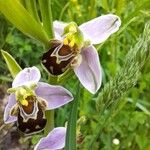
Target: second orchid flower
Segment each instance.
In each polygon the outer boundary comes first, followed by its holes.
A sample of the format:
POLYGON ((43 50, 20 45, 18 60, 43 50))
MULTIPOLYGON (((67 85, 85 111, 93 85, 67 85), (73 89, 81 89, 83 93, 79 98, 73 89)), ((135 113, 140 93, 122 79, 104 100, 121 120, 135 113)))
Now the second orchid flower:
POLYGON ((35 67, 29 67, 31 68, 26 68, 18 73, 14 80, 12 84, 12 88, 11 88, 7 91, 12 94, 9 95, 8 103, 5 108, 4 117, 4 122, 6 123, 10 123, 16 121, 17 121, 18 129, 21 133, 28 135, 43 130, 46 124, 47 118, 45 118, 45 111, 48 110, 54 109, 66 104, 74 99, 72 95, 69 91, 64 88, 60 86, 49 85, 49 84, 43 82, 39 82, 41 76, 40 73, 39 69, 35 67))

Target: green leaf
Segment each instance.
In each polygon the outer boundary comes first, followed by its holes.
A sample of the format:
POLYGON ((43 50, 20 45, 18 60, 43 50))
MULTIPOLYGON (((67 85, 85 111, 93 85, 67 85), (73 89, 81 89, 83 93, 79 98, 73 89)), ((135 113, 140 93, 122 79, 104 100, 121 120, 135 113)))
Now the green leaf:
MULTIPOLYGON (((136 107, 138 107, 140 109, 146 114, 150 116, 150 111, 144 106, 138 102, 136 102, 136 107)), ((134 101, 130 98, 129 98, 126 100, 132 103, 134 103, 134 101)))
POLYGON ((43 25, 44 28, 47 33, 49 38, 52 39, 54 37, 53 28, 52 14, 51 9, 51 0, 45 0, 43 3, 43 0, 39 0, 39 3, 41 14, 43 25))
POLYGON ((40 19, 38 14, 37 5, 36 1, 34 0, 29 0, 25 1, 25 4, 26 8, 28 11, 36 21, 40 23, 40 19))
POLYGON ((2 55, 5 60, 6 63, 11 74, 14 79, 15 77, 22 69, 21 68, 15 60, 10 54, 5 51, 1 50, 2 55))
POLYGON ((37 22, 23 6, 18 0, 0 0, 0 10, 9 21, 14 25, 21 31, 27 35, 32 37, 38 40, 46 45, 47 45, 49 40, 48 37, 41 24, 37 22))

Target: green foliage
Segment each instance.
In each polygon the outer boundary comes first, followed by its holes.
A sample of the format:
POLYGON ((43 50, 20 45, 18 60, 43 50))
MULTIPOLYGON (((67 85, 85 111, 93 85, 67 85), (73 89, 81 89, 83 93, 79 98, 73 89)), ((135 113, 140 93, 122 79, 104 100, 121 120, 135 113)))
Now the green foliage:
POLYGON ((110 82, 106 84, 103 90, 98 96, 96 100, 97 106, 100 111, 102 109, 101 106, 105 105, 105 107, 107 107, 119 99, 120 99, 120 97, 132 87, 135 85, 139 77, 142 66, 145 64, 150 55, 150 50, 149 52, 150 44, 150 24, 146 24, 142 37, 140 37, 138 42, 128 53, 125 60, 124 64, 122 68, 114 78, 110 82))
MULTIPOLYGON (((48 45, 49 38, 42 26, 41 23, 37 22, 31 15, 35 14, 36 11, 34 12, 29 11, 29 12, 25 9, 23 5, 17 0, 11 1, 12 0, 7 0, 5 1, 1 0, 0 3, 0 11, 4 14, 6 18, 20 30, 27 35, 32 37, 38 40, 44 44, 44 45, 48 45)), ((29 6, 33 6, 34 5, 35 7, 31 7, 35 9, 36 9, 36 6, 34 4, 29 6)), ((28 1, 29 4, 30 3, 32 1, 28 1)), ((50 22, 49 20, 48 24, 50 22)), ((35 18, 35 15, 34 16, 35 18)), ((50 18, 49 19, 50 21, 50 18)))
POLYGON ((4 47, 3 48, 10 52, 19 63, 22 67, 23 69, 26 66, 34 65, 40 63, 40 57, 42 53, 43 49, 43 47, 38 43, 31 39, 25 37, 19 32, 14 29, 11 29, 11 33, 10 31, 6 38, 4 47), (33 55, 30 55, 31 54, 33 55))
MULTIPOLYGON (((139 77, 142 66, 145 64, 150 55, 149 47, 150 45, 150 24, 146 24, 144 32, 142 36, 137 43, 134 48, 131 48, 131 49, 128 53, 125 60, 124 65, 120 71, 119 69, 119 71, 113 79, 106 84, 105 85, 103 89, 99 94, 96 99, 96 101, 98 112, 99 110, 102 116, 106 110, 110 110, 104 121, 104 124, 109 120, 110 114, 111 113, 117 108, 119 101, 124 94, 132 87, 136 84, 139 77)), ((90 148, 92 148, 94 143, 98 137, 101 131, 104 127, 103 124, 101 129, 100 127, 98 133, 96 129, 95 135, 96 133, 96 135, 93 139, 90 145, 90 148)), ((143 105, 138 104, 136 104, 136 106, 148 114, 150 113, 142 106, 143 105)), ((135 128, 132 129, 135 130, 135 128)))

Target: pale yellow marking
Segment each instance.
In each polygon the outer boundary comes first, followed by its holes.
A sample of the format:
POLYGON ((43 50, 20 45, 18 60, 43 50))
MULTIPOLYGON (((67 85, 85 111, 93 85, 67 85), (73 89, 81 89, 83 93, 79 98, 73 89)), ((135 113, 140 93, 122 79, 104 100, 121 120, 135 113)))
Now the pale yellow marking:
POLYGON ((39 129, 42 128, 38 125, 36 125, 35 129, 39 129))
POLYGON ((25 133, 30 131, 31 130, 27 128, 25 131, 25 133))
POLYGON ((46 63, 48 61, 45 59, 41 62, 46 63))
POLYGON ((53 74, 53 66, 50 66, 50 69, 53 74))

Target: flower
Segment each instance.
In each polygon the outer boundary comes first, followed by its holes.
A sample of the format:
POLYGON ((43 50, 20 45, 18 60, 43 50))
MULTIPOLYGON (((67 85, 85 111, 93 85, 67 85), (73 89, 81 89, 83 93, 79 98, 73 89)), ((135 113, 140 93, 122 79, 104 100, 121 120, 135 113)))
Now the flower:
POLYGON ((10 123, 16 121, 17 121, 18 129, 21 133, 27 134, 31 134, 43 130, 46 124, 45 111, 46 110, 54 109, 66 104, 74 99, 72 95, 69 91, 64 88, 60 86, 49 85, 49 84, 43 82, 39 82, 41 75, 39 69, 35 67, 29 67, 31 68, 26 68, 19 72, 15 78, 12 84, 12 88, 8 89, 8 92, 12 94, 9 95, 8 103, 5 108, 4 115, 4 122, 6 123, 10 123))
POLYGON ((107 14, 109 15, 104 15, 96 18, 80 25, 79 27, 74 23, 73 22, 69 24, 57 21, 54 21, 55 39, 58 39, 56 40, 52 40, 50 41, 51 45, 51 47, 49 51, 45 53, 44 54, 42 58, 42 63, 47 70, 53 75, 59 75, 65 72, 69 67, 73 68, 76 75, 80 81, 83 86, 93 94, 97 92, 101 85, 102 76, 101 65, 100 67, 99 57, 97 52, 93 45, 94 44, 98 44, 103 42, 112 34, 116 32, 119 28, 121 24, 120 18, 118 16, 111 14, 107 14))
POLYGON ((66 129, 65 127, 56 127, 58 128, 54 128, 47 136, 48 137, 41 138, 37 145, 35 146, 34 150, 55 150, 62 149, 65 145, 66 129))
POLYGON ((112 144, 119 145, 120 143, 119 139, 115 138, 114 138, 112 142, 114 143, 112 144))

